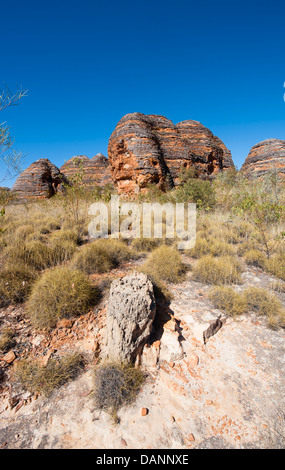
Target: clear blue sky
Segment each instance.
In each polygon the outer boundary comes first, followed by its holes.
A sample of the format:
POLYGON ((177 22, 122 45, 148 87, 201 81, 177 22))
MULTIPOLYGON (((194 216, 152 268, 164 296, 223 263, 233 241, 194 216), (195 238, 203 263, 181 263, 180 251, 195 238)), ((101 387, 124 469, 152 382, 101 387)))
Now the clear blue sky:
POLYGON ((15 138, 15 148, 25 154, 25 167, 37 159, 47 157, 59 167, 75 154, 86 154, 89 158, 100 152, 107 155, 108 140, 116 124, 123 115, 132 112, 164 115, 175 123, 188 119, 200 121, 222 140, 232 152, 234 162, 239 169, 252 145, 267 138, 285 139, 285 103, 283 98, 285 77, 285 0, 226 0, 170 0, 119 1, 75 0, 1 0, 1 26, 0 85, 6 84, 14 91, 19 85, 30 91, 17 107, 1 112, 0 121, 7 121, 15 138))

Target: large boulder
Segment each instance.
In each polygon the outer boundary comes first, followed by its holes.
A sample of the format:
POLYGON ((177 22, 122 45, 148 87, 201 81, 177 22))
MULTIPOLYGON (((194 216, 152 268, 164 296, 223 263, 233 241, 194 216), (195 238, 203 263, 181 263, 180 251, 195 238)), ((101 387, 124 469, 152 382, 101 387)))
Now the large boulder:
POLYGON ((42 199, 49 198, 59 192, 64 191, 64 186, 67 182, 65 177, 56 166, 47 159, 42 158, 33 163, 19 175, 12 189, 17 198, 21 200, 38 199, 42 199))
POLYGON ((133 272, 119 280, 115 280, 111 285, 107 310, 105 338, 105 351, 102 355, 111 360, 125 362, 134 362, 136 358, 141 352, 144 345, 149 337, 156 311, 156 304, 152 284, 148 277, 143 273, 133 272))
POLYGON ((61 166, 60 170, 67 178, 71 182, 77 175, 82 178, 82 183, 86 189, 91 189, 97 186, 103 187, 106 184, 111 184, 112 182, 108 159, 104 155, 100 153, 89 159, 87 156, 83 155, 73 157, 61 166))
POLYGON ((277 173, 281 179, 285 180, 285 140, 272 139, 268 139, 257 144, 252 147, 240 171, 247 176, 252 177, 264 177, 268 172, 273 171, 277 173))
POLYGON ((119 121, 109 140, 108 153, 112 177, 117 186, 119 193, 137 193, 144 189, 151 183, 157 184, 161 189, 172 188, 178 181, 179 174, 183 168, 194 167, 200 177, 211 177, 220 171, 234 166, 230 153, 221 140, 214 136, 211 131, 197 121, 187 120, 174 125, 172 121, 162 116, 154 115, 145 115, 141 113, 132 113, 126 115, 119 121))

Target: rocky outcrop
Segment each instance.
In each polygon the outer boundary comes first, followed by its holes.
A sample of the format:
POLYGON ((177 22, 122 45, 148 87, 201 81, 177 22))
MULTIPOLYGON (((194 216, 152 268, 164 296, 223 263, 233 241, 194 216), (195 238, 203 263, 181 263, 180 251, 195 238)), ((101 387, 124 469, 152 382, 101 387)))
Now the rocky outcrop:
POLYGON ((67 184, 65 176, 61 173, 59 169, 47 159, 40 159, 30 165, 27 169, 23 171, 17 179, 12 189, 17 198, 21 200, 32 199, 42 199, 49 198, 59 192, 64 191, 64 184, 67 184))
POLYGON ((252 147, 241 169, 242 173, 250 177, 262 177, 268 173, 269 171, 273 171, 277 173, 281 179, 285 180, 285 140, 272 139, 268 139, 257 144, 252 147))
POLYGON ((156 305, 152 283, 144 273, 133 272, 119 280, 115 280, 111 285, 107 310, 106 325, 105 348, 104 356, 112 360, 124 362, 134 362, 150 335, 156 310, 156 305))
POLYGON ((108 159, 104 155, 100 153, 90 159, 86 156, 77 156, 73 157, 64 164, 60 169, 60 170, 67 178, 70 182, 78 175, 81 179, 82 176, 82 183, 86 189, 91 189, 97 186, 103 187, 107 183, 111 184, 112 182, 108 159))
POLYGON ((162 190, 173 187, 178 181, 179 174, 183 168, 195 167, 199 177, 210 177, 227 168, 234 167, 230 152, 221 141, 211 133, 212 132, 197 121, 187 120, 174 125, 172 121, 162 116, 152 115, 145 115, 141 113, 132 113, 123 117, 117 125, 109 140, 108 153, 112 177, 117 186, 119 193, 137 193, 144 189, 151 183, 157 184, 162 190))

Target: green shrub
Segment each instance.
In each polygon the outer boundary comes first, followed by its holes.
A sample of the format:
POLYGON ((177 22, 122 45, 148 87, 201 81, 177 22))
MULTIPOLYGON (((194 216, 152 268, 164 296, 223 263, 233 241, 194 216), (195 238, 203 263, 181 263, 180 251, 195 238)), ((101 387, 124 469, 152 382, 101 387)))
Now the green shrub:
POLYGON ((237 284, 241 282, 241 266, 239 262, 235 257, 229 256, 223 256, 219 258, 215 258, 211 255, 207 255, 200 258, 197 263, 193 270, 193 278, 194 280, 208 284, 220 285, 223 284, 237 284))
POLYGON ((23 388, 32 393, 38 394, 42 394, 49 396, 53 390, 59 388, 67 382, 75 378, 83 366, 83 359, 80 353, 73 353, 64 356, 59 359, 51 358, 45 366, 40 365, 39 362, 26 359, 21 360, 17 362, 14 372, 14 377, 16 381, 19 381, 23 388))
POLYGON ((49 329, 53 327, 59 319, 84 314, 92 307, 99 296, 99 290, 92 285, 86 275, 80 271, 66 267, 57 267, 43 273, 34 285, 27 304, 27 313, 33 323, 36 327, 49 329))
POLYGON ((96 407, 111 414, 114 420, 118 421, 117 413, 121 407, 130 404, 136 397, 143 383, 144 379, 142 372, 131 364, 109 363, 96 366, 95 373, 94 399, 96 407))
POLYGON ((8 327, 4 327, 0 332, 0 350, 4 351, 14 346, 15 342, 14 338, 15 334, 14 330, 8 327))

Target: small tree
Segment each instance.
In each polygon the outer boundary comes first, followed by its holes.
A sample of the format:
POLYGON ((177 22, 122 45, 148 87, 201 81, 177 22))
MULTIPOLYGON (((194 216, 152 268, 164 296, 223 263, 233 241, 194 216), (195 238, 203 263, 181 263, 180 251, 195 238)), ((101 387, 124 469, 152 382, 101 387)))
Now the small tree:
MULTIPOLYGON (((22 158, 22 154, 13 149, 14 140, 11 136, 10 132, 10 128, 5 121, 0 124, 0 164, 4 171, 0 170, 2 174, 0 182, 12 177, 20 171, 20 165, 22 158)), ((19 90, 13 94, 6 86, 2 91, 0 88, 0 111, 4 111, 6 108, 17 105, 20 99, 26 95, 27 91, 19 90)))

